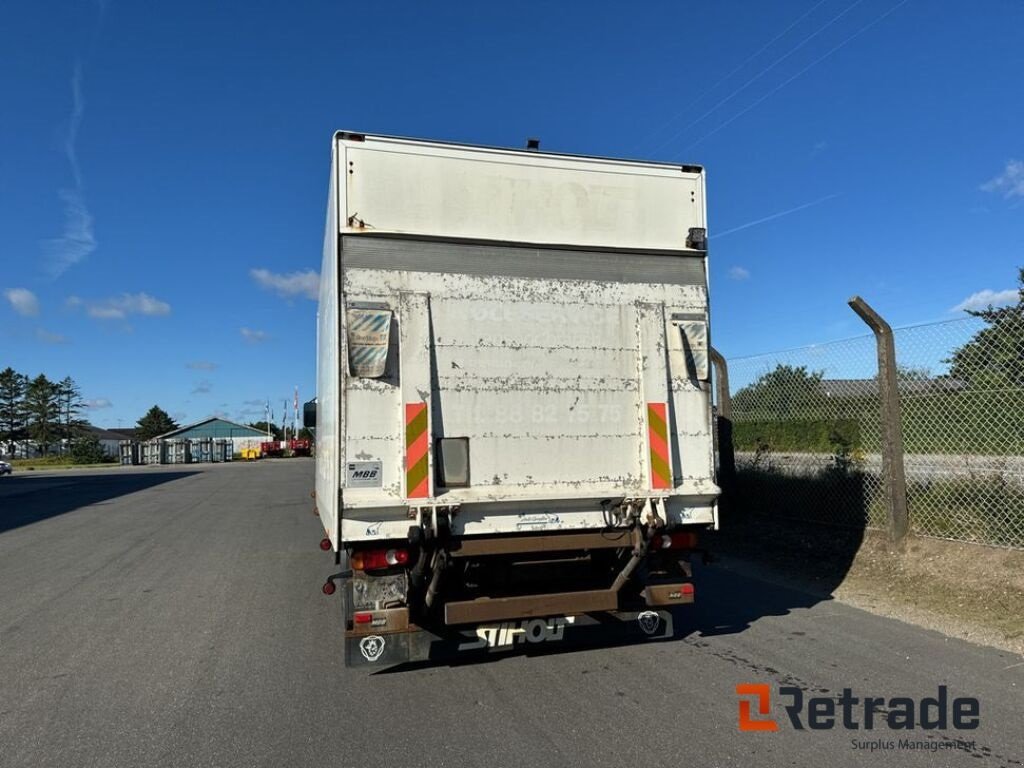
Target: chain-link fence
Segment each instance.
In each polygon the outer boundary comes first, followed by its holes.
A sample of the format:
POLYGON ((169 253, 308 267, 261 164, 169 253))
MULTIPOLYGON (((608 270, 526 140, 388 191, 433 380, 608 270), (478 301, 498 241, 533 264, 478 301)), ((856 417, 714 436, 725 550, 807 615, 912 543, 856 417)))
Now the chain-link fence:
MULTIPOLYGON (((908 512, 911 528, 916 534, 1024 549, 1024 310, 1016 306, 999 315, 967 318, 900 329, 894 332, 908 512)), ((875 337, 867 336, 765 355, 728 360, 736 472, 733 491, 735 510, 845 526, 887 527, 889 511, 883 467, 883 414, 875 337)))

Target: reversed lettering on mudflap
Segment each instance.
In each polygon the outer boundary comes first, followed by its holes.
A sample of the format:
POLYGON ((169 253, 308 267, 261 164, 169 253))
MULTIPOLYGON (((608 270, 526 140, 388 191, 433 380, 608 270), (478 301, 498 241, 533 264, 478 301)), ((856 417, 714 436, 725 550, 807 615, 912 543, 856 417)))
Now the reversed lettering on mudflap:
POLYGON ((473 639, 462 642, 458 647, 458 652, 488 648, 510 649, 517 645, 560 641, 564 638, 565 626, 575 623, 575 616, 567 616, 544 619, 529 619, 475 627, 473 639))

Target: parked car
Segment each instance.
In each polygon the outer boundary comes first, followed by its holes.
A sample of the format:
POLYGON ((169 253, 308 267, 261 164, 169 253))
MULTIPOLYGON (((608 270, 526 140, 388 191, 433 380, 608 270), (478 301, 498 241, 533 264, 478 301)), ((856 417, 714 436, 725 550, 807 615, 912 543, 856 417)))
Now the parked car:
POLYGON ((7 474, 12 474, 13 468, 11 464, 4 461, 0 461, 0 476, 7 474))

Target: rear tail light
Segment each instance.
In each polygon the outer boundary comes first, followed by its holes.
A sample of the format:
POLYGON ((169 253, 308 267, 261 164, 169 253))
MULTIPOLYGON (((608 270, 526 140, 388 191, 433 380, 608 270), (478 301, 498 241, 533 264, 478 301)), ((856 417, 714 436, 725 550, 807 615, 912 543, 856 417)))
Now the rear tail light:
POLYGON ((356 612, 354 615, 354 624, 364 624, 371 623, 373 618, 373 614, 369 612, 356 612))
POLYGON ((674 532, 676 533, 655 535, 651 542, 650 549, 655 550, 678 549, 691 549, 697 547, 697 537, 696 533, 690 532, 674 532))
POLYGON ((378 549, 364 550, 353 552, 350 558, 351 567, 355 570, 371 570, 380 569, 408 564, 410 558, 408 550, 403 548, 390 548, 388 549, 378 549))

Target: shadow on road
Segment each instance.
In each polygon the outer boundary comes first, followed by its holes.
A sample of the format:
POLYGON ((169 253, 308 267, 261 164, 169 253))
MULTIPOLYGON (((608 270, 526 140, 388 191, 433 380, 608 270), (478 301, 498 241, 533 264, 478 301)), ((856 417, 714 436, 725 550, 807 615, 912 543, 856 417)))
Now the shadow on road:
POLYGON ((0 533, 76 510, 86 506, 136 492, 198 473, 185 471, 142 473, 115 472, 68 476, 11 477, 0 480, 0 533))
MULTIPOLYGON (((863 542, 871 495, 860 475, 828 473, 814 477, 769 476, 766 472, 741 477, 725 501, 721 530, 702 534, 702 545, 723 561, 722 567, 694 565, 695 605, 673 610, 674 632, 672 642, 690 638, 742 633, 763 617, 788 615, 795 609, 806 609, 828 599, 844 580, 863 542), (843 526, 823 524, 835 520, 843 521, 843 526)), ((380 670, 378 674, 436 666, 487 663, 514 655, 546 655, 577 651, 590 646, 610 647, 650 642, 642 637, 623 641, 526 646, 472 657, 415 662, 380 670)))
POLYGON ((591 639, 582 634, 575 640, 557 644, 515 646, 506 651, 467 655, 463 658, 446 654, 441 658, 406 663, 375 670, 376 674, 398 673, 433 667, 485 664, 514 656, 545 656, 584 651, 596 647, 607 648, 654 643, 671 643, 687 639, 741 633, 760 619, 769 616, 785 616, 795 609, 806 609, 831 598, 819 585, 809 584, 807 590, 788 587, 712 565, 695 568, 696 600, 695 605, 676 608, 672 610, 674 630, 672 638, 652 641, 638 635, 629 638, 591 639))

